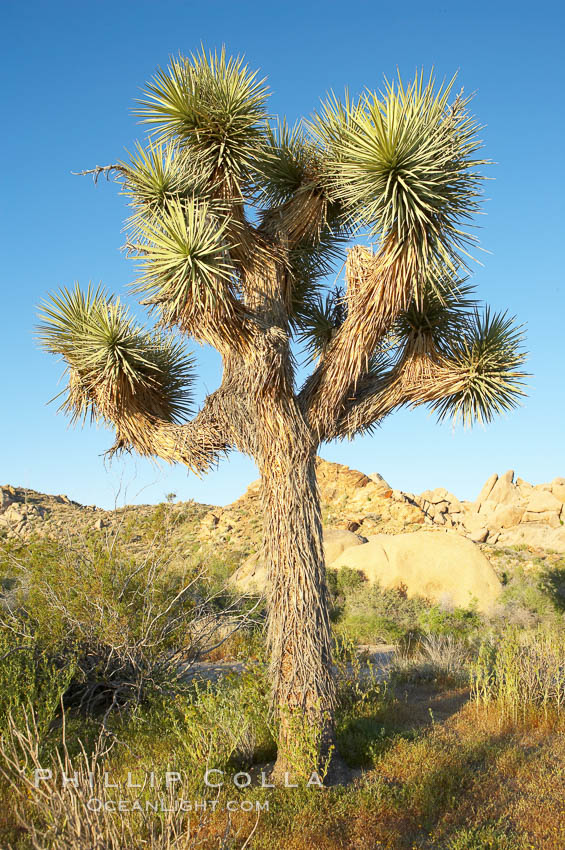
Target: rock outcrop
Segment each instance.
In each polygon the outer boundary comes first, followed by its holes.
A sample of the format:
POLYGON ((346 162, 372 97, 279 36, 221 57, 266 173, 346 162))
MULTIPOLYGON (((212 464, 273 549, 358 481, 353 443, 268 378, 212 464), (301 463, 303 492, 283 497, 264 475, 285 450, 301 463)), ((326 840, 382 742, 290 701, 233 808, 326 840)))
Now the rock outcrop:
MULTIPOLYGON (((267 582, 267 571, 259 552, 247 558, 235 572, 232 577, 232 581, 244 592, 257 591, 264 592, 267 582)), ((367 539, 346 530, 338 529, 325 529, 323 541, 326 564, 331 564, 338 559, 343 552, 352 548, 366 543, 367 539)))
MULTIPOLYGON (((469 606, 473 604, 481 611, 487 611, 494 605, 501 590, 501 585, 490 563, 478 546, 453 531, 443 531, 428 529, 409 534, 382 534, 371 536, 366 542, 352 534, 350 539, 341 538, 340 543, 347 546, 336 556, 334 529, 326 531, 324 537, 327 567, 338 570, 345 567, 359 571, 368 581, 386 588, 403 588, 408 596, 420 596, 443 606, 469 606)), ((232 576, 232 581, 242 592, 265 591, 267 583, 266 568, 256 553, 246 560, 232 576)))
MULTIPOLYGON (((411 532, 421 528, 426 520, 425 514, 418 505, 397 496, 384 479, 376 473, 370 476, 345 466, 318 458, 316 468, 322 506, 322 513, 325 528, 348 531, 366 537, 370 534, 411 532)), ((261 518, 262 514, 260 481, 254 481, 248 488, 245 494, 235 502, 222 508, 213 508, 203 518, 198 535, 204 544, 228 544, 237 548, 250 547, 256 552, 261 542, 261 518)))
POLYGON ((534 486, 520 478, 514 480, 514 471, 510 470, 500 477, 495 473, 485 483, 475 502, 462 502, 443 488, 424 492, 418 496, 401 494, 401 497, 420 507, 431 524, 452 528, 476 542, 509 546, 521 543, 537 547, 551 548, 565 553, 565 478, 555 478, 552 482, 534 486))
POLYGON ((460 606, 465 607, 475 604, 480 611, 487 611, 493 607, 501 590, 501 585, 489 561, 475 544, 452 531, 424 530, 408 535, 377 535, 370 537, 366 544, 345 550, 330 566, 334 569, 348 567, 362 572, 368 580, 387 588, 404 588, 409 597, 417 595, 444 606, 460 606))
POLYGON ((0 487, 0 533, 8 539, 26 541, 31 535, 57 537, 60 533, 69 534, 76 528, 83 530, 90 525, 94 514, 108 514, 112 512, 103 512, 96 508, 82 506, 63 495, 48 495, 26 488, 18 488, 8 485, 0 487))
MULTIPOLYGON (((425 527, 451 529, 479 544, 509 546, 522 545, 565 552, 565 478, 556 478, 548 484, 533 485, 515 476, 511 470, 501 476, 494 474, 488 479, 474 502, 459 500, 452 492, 440 487, 416 495, 395 490, 377 472, 370 475, 317 458, 317 473, 322 505, 323 522, 326 531, 347 532, 366 538, 376 534, 413 533, 425 527)), ((53 537, 90 531, 105 535, 120 525, 124 510, 148 522, 157 506, 132 506, 114 511, 104 511, 93 506, 82 506, 63 495, 48 496, 29 489, 5 486, 0 488, 0 536, 25 541, 34 535, 53 537)), ((259 550, 261 544, 262 514, 260 481, 252 483, 242 497, 230 505, 219 507, 188 502, 171 506, 171 512, 189 516, 196 523, 188 535, 205 551, 221 548, 245 555, 259 550)))

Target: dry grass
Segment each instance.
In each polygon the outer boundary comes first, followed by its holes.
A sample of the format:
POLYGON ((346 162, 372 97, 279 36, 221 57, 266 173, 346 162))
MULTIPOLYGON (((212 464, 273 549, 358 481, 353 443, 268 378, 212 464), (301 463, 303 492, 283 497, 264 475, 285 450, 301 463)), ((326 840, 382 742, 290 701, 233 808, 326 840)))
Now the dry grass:
POLYGON ((449 682, 465 682, 468 676, 469 648, 462 640, 458 639, 452 634, 428 634, 421 639, 413 652, 410 645, 400 648, 395 654, 392 665, 392 673, 398 678, 425 678, 449 682))
POLYGON ((417 735, 396 738, 376 763, 374 770, 366 774, 356 787, 329 791, 313 800, 297 800, 294 807, 282 798, 277 812, 259 824, 258 833, 252 845, 257 850, 305 850, 312 847, 328 850, 363 850, 375 848, 406 850, 441 848, 448 850, 481 850, 488 848, 503 850, 555 850, 565 845, 565 817, 563 775, 565 760, 565 738, 563 728, 543 723, 526 731, 509 725, 501 730, 499 714, 493 710, 477 710, 468 703, 443 723, 431 722, 417 735))
POLYGON ((551 714, 563 715, 565 704, 565 634, 561 632, 546 631, 539 629, 535 631, 510 631, 497 641, 487 641, 481 647, 478 658, 472 668, 473 695, 478 703, 495 703, 502 719, 510 718, 515 722, 525 720, 540 713, 547 719, 551 714))
POLYGON ((242 830, 233 827, 230 813, 224 814, 222 827, 207 812, 195 814, 179 810, 178 800, 190 800, 192 790, 185 779, 182 785, 173 784, 159 793, 159 802, 149 788, 121 790, 115 794, 127 814, 119 813, 117 800, 109 799, 106 777, 108 751, 104 747, 103 739, 99 738, 89 755, 83 747, 78 757, 73 757, 69 753, 64 735, 61 748, 48 764, 55 780, 43 783, 35 780, 36 772, 45 777, 46 763, 40 756, 41 750, 39 733, 32 713, 23 726, 12 724, 0 742, 0 773, 13 797, 11 830, 32 850, 139 850, 190 850, 203 845, 214 832, 214 847, 223 850, 233 847, 235 842, 243 848, 255 830, 253 824, 242 837, 242 830), (70 781, 63 786, 61 776, 69 777, 70 781))
MULTIPOLYGON (((448 850, 555 850, 565 845, 565 818, 563 773, 565 762, 565 727, 562 719, 538 716, 526 725, 503 719, 495 703, 483 706, 468 701, 468 690, 443 690, 428 682, 397 685, 396 692, 382 707, 380 721, 383 733, 373 766, 365 772, 350 772, 350 785, 319 790, 277 789, 266 793, 255 786, 238 792, 233 786, 220 791, 218 811, 191 818, 191 829, 178 818, 84 813, 79 793, 67 798, 57 794, 37 800, 20 770, 14 769, 11 777, 22 783, 15 816, 13 802, 16 792, 12 785, 11 841, 22 850, 116 848, 165 850, 190 847, 262 850, 364 850, 368 849, 409 850, 437 848, 448 850), (227 820, 224 802, 229 799, 269 802, 269 810, 261 813, 237 811, 227 820), (13 830, 19 817, 19 832, 13 830)), ((126 739, 127 751, 116 745, 113 751, 89 756, 88 765, 94 764, 95 782, 100 782, 103 768, 121 776, 145 763, 157 762, 160 768, 170 760, 170 739, 146 739, 136 734, 126 739)), ((4 744, 4 753, 15 747, 31 767, 34 763, 33 736, 24 730, 4 744)), ((70 756, 63 748, 61 756, 67 770, 85 771, 86 755, 70 756)), ((211 798, 196 787, 191 775, 182 794, 192 799, 211 798)))

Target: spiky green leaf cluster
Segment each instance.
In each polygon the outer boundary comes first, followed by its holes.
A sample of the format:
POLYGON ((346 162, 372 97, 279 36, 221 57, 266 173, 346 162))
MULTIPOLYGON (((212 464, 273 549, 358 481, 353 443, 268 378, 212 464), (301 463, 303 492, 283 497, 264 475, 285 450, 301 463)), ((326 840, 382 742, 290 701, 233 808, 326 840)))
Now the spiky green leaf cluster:
POLYGON ((202 176, 189 169, 186 162, 179 154, 178 145, 171 142, 160 144, 150 144, 145 148, 138 142, 128 161, 119 164, 124 186, 124 194, 129 198, 133 213, 127 223, 133 240, 142 239, 144 226, 158 222, 159 217, 170 205, 179 200, 190 200, 197 198, 208 201, 209 193, 202 176))
POLYGON ((405 89, 400 79, 397 84, 387 83, 382 94, 367 92, 356 101, 343 104, 334 98, 329 99, 309 126, 326 152, 328 186, 333 195, 344 203, 352 222, 369 228, 374 235, 384 240, 392 238, 399 251, 409 249, 422 264, 456 269, 469 243, 476 240, 462 229, 477 209, 481 177, 475 169, 485 161, 473 158, 480 144, 477 138, 478 125, 466 110, 467 101, 459 97, 449 103, 454 81, 437 88, 432 77, 425 83, 420 73, 405 89))
POLYGON ((408 309, 400 314, 391 333, 390 345, 396 345, 401 352, 408 348, 447 353, 451 349, 453 341, 465 334, 473 320, 477 302, 472 296, 475 288, 465 279, 455 279, 445 273, 439 280, 426 280, 421 289, 420 298, 413 299, 408 309))
MULTIPOLYGON (((477 124, 467 111, 468 101, 453 92, 454 80, 441 86, 419 74, 407 85, 386 82, 382 92, 367 91, 358 98, 330 96, 314 117, 291 128, 283 121, 275 124, 266 114, 267 87, 239 58, 229 58, 222 52, 174 58, 148 85, 136 112, 149 130, 149 142, 137 145, 129 160, 114 167, 132 208, 128 248, 141 262, 141 274, 132 289, 158 313, 161 328, 175 327, 221 349, 244 350, 262 319, 254 314, 253 289, 261 262, 276 264, 290 331, 314 360, 325 352, 345 319, 345 300, 339 292, 327 292, 326 278, 340 269, 347 241, 355 231, 370 230, 375 272, 364 272, 369 288, 360 315, 370 314, 386 269, 389 287, 398 289, 398 306, 410 303, 387 333, 384 328, 373 350, 360 353, 361 382, 388 373, 415 354, 428 355, 434 363, 451 359, 466 388, 435 406, 442 418, 450 412, 465 422, 487 421, 497 412, 512 407, 521 391, 519 336, 504 316, 475 318, 470 286, 459 276, 473 238, 466 232, 480 198, 477 124)), ((122 305, 98 290, 84 294, 64 291, 45 307, 41 333, 44 346, 66 358, 71 378, 67 408, 76 416, 92 409, 102 392, 115 403, 121 392, 127 405, 135 398, 174 420, 186 414, 188 369, 180 348, 160 334, 151 336, 132 321, 122 305)))
POLYGON ((316 150, 306 139, 302 122, 297 122, 291 129, 284 119, 275 124, 266 124, 266 143, 260 160, 257 165, 261 198, 268 208, 281 206, 291 199, 297 191, 301 190, 311 177, 316 164, 316 150))
POLYGON ((297 340, 304 345, 309 355, 309 360, 315 360, 321 355, 333 337, 336 331, 344 322, 346 315, 346 304, 344 300, 342 291, 339 287, 332 291, 320 294, 308 304, 301 319, 301 329, 297 336, 297 340))
POLYGON ((510 317, 505 313, 492 313, 487 306, 482 314, 475 313, 473 323, 462 337, 451 345, 450 359, 454 373, 460 377, 464 386, 461 390, 440 400, 432 406, 440 421, 452 416, 454 422, 461 421, 466 427, 474 423, 489 424, 497 415, 513 409, 525 393, 523 389, 527 373, 522 371, 526 355, 523 347, 524 327, 516 325, 514 317, 510 317))
POLYGON ((213 215, 208 204, 192 200, 183 203, 177 200, 171 202, 156 222, 146 222, 139 225, 144 242, 138 245, 143 273, 134 286, 134 291, 143 296, 145 304, 157 305, 166 324, 181 323, 186 316, 203 315, 208 311, 215 310, 219 302, 230 300, 233 296, 232 276, 234 270, 230 262, 226 234, 227 222, 213 215))
POLYGON ((346 235, 338 236, 327 225, 320 234, 319 238, 314 242, 306 240, 290 249, 288 253, 289 271, 293 281, 291 319, 295 328, 305 330, 312 309, 324 295, 326 288, 325 278, 332 274, 338 264, 343 265, 346 240, 346 235))
POLYGON ((177 142, 189 161, 191 169, 205 176, 207 180, 216 179, 234 193, 241 192, 252 178, 256 161, 264 145, 265 108, 268 92, 263 80, 259 80, 256 72, 251 72, 241 58, 227 58, 223 48, 220 53, 207 54, 203 51, 188 58, 181 56, 172 60, 168 69, 158 71, 152 82, 147 86, 136 113, 149 128, 156 140, 177 142))
POLYGON ((172 336, 148 332, 135 322, 124 305, 101 288, 93 289, 90 285, 84 293, 77 283, 73 290, 63 289, 42 305, 38 335, 41 346, 52 353, 61 355, 68 367, 70 381, 62 407, 74 420, 83 419, 89 413, 95 418, 100 414, 96 401, 115 397, 118 390, 127 413, 128 402, 135 406, 135 396, 141 397, 147 415, 156 412, 172 421, 182 421, 191 413, 192 358, 186 356, 181 345, 172 336))

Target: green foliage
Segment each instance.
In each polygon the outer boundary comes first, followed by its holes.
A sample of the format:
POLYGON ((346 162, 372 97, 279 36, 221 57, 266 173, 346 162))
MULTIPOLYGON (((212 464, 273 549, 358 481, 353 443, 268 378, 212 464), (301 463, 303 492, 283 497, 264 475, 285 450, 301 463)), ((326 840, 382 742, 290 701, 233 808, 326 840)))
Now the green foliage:
MULTIPOLYGON (((304 344, 311 360, 321 357, 343 323, 356 293, 328 289, 325 279, 343 264, 343 255, 352 234, 368 228, 375 244, 375 280, 391 274, 400 292, 412 286, 409 307, 372 351, 363 352, 367 376, 378 378, 390 373, 405 354, 419 351, 454 377, 444 389, 451 394, 431 404, 441 420, 450 414, 464 423, 485 422, 516 405, 523 392, 521 332, 506 315, 472 314, 475 304, 460 273, 475 238, 465 231, 478 208, 481 182, 477 121, 468 113, 469 100, 454 92, 455 79, 441 85, 419 72, 409 84, 385 82, 382 92, 366 91, 357 98, 330 96, 313 119, 289 127, 285 120, 275 122, 266 112, 268 88, 240 57, 202 51, 189 57, 177 56, 149 82, 135 112, 150 131, 146 143, 138 143, 128 160, 112 167, 132 207, 128 252, 139 260, 142 272, 132 288, 155 312, 162 330, 176 328, 202 342, 242 351, 256 336, 255 314, 244 294, 257 267, 275 262, 286 279, 280 299, 294 340, 304 344)), ((64 409, 75 420, 99 415, 119 427, 131 413, 174 422, 185 420, 190 408, 191 363, 177 343, 139 328, 118 301, 99 291, 85 295, 64 291, 45 306, 40 338, 46 349, 64 356, 71 377, 64 409)), ((128 419, 129 434, 119 435, 116 449, 132 443, 143 452, 153 449, 142 439, 154 423, 128 419)))
POLYGON ((208 204, 194 200, 172 200, 157 220, 139 223, 142 240, 136 247, 141 257, 143 272, 133 290, 144 297, 144 304, 157 305, 166 324, 182 323, 188 326, 195 317, 213 313, 221 303, 226 304, 233 298, 234 290, 230 282, 234 267, 230 263, 226 236, 227 220, 218 218, 208 204))
POLYGON ((213 598, 207 603, 206 587, 199 583, 198 569, 191 568, 185 573, 169 569, 167 555, 145 552, 136 558, 123 549, 116 541, 109 547, 97 536, 64 546, 47 541, 33 541, 10 556, 11 572, 19 586, 12 591, 14 628, 32 628, 39 646, 47 658, 74 659, 74 676, 66 699, 92 713, 112 702, 118 705, 143 698, 150 689, 165 686, 179 674, 180 667, 201 651, 201 643, 214 637, 214 621, 202 631, 197 622, 213 615, 213 598))
POLYGON ((372 766, 392 731, 389 713, 393 700, 388 690, 386 681, 380 681, 372 665, 362 661, 351 638, 346 636, 337 639, 333 658, 337 667, 336 737, 339 752, 351 767, 372 766))
POLYGON ((146 149, 137 141, 134 153, 130 154, 129 160, 119 164, 119 172, 123 180, 123 193, 127 196, 134 211, 127 224, 133 241, 142 238, 144 224, 157 221, 159 214, 175 201, 181 199, 187 201, 197 198, 204 201, 210 200, 203 177, 191 172, 179 155, 178 145, 172 142, 154 145, 149 142, 146 149))
POLYGON ((84 293, 76 283, 74 290, 65 289, 43 304, 38 334, 42 346, 52 353, 61 355, 66 361, 70 377, 67 395, 61 408, 75 420, 84 420, 88 413, 95 419, 104 401, 119 410, 128 409, 139 397, 143 413, 157 412, 171 421, 182 421, 191 412, 192 359, 186 356, 181 345, 173 337, 143 330, 133 319, 124 305, 99 287, 94 291, 90 286, 84 293))
MULTIPOLYGON (((51 541, 34 541, 15 557, 14 572, 21 582, 20 603, 27 616, 37 627, 45 643, 55 649, 63 642, 71 641, 83 634, 82 629, 88 628, 102 641, 119 643, 128 633, 133 641, 140 638, 145 624, 144 617, 143 596, 149 594, 156 609, 165 601, 173 599, 187 577, 161 568, 150 558, 136 558, 118 545, 109 547, 97 536, 65 546, 51 541)), ((194 606, 194 600, 187 595, 177 604, 188 613, 194 606)))
POLYGON ((456 421, 461 420, 464 425, 469 425, 476 421, 482 424, 488 424, 498 415, 513 409, 525 394, 522 388, 526 374, 521 369, 526 358, 523 347, 524 329, 515 325, 515 319, 504 313, 491 314, 486 307, 483 316, 476 313, 474 322, 458 341, 452 342, 450 358, 453 364, 454 374, 459 374, 463 380, 463 388, 433 404, 431 409, 438 412, 440 422, 449 415, 456 421))
POLYGON ((344 567, 339 570, 329 569, 326 574, 329 588, 335 599, 340 596, 346 597, 364 585, 366 585, 366 580, 362 573, 357 570, 346 567, 344 567))
POLYGON ((171 60, 168 70, 159 70, 147 87, 136 112, 158 142, 174 141, 179 144, 190 169, 210 180, 226 181, 228 187, 233 193, 241 192, 254 176, 256 160, 265 145, 265 106, 268 93, 263 80, 258 80, 256 72, 251 72, 241 58, 227 58, 224 49, 219 53, 207 54, 203 51, 188 58, 181 56, 171 60))
POLYGON ((469 284, 466 278, 458 280, 446 274, 438 280, 429 280, 425 281, 419 298, 412 301, 408 309, 400 314, 392 331, 392 344, 397 343, 401 351, 408 347, 423 350, 434 350, 445 353, 449 353, 454 338, 467 331, 472 322, 473 310, 478 302, 471 297, 474 292, 474 286, 469 284))
POLYGON ((321 294, 314 298, 305 306, 300 323, 301 330, 297 336, 297 341, 305 344, 306 349, 309 353, 309 360, 313 361, 320 357, 336 332, 342 325, 346 315, 346 309, 342 291, 339 288, 322 296, 321 294))
POLYGON ((261 177, 260 193, 268 207, 280 206, 291 200, 298 191, 311 188, 316 174, 319 170, 319 153, 313 145, 308 142, 302 122, 297 122, 291 129, 285 119, 274 124, 268 123, 266 127, 266 145, 257 168, 261 177))
POLYGON ((446 608, 417 597, 409 598, 400 590, 387 590, 366 582, 358 571, 345 568, 338 570, 327 569, 327 577, 330 594, 331 614, 335 634, 341 637, 349 637, 362 644, 374 644, 382 641, 417 646, 424 636, 449 636, 468 645, 474 643, 481 635, 502 633, 509 625, 528 627, 544 624, 551 629, 562 629, 562 612, 561 592, 563 581, 562 569, 559 562, 538 572, 527 572, 517 566, 505 573, 504 585, 496 609, 487 616, 478 612, 473 606, 466 608, 446 608))
POLYGON ((392 618, 365 610, 361 611, 348 613, 339 621, 335 630, 338 635, 345 635, 353 637, 360 644, 396 643, 402 640, 407 634, 406 629, 392 618))
POLYGON ((565 708, 565 632, 539 629, 530 631, 510 629, 497 640, 487 640, 482 643, 476 661, 472 667, 472 694, 478 703, 496 703, 502 716, 516 720, 525 720, 531 713, 542 712, 547 716, 550 712, 562 713, 565 708))
POLYGON ((559 570, 554 574, 551 568, 545 568, 540 575, 526 571, 517 565, 508 576, 499 600, 503 610, 502 618, 505 624, 509 622, 515 626, 533 626, 541 623, 556 624, 559 620, 559 597, 558 593, 559 581, 559 570))
POLYGON ((340 567, 339 571, 329 569, 327 573, 330 592, 331 610, 335 633, 339 636, 354 639, 356 643, 373 644, 381 642, 397 643, 420 629, 419 615, 429 607, 424 600, 414 598, 409 600, 401 590, 387 590, 366 582, 358 571, 340 567))
POLYGON ((174 699, 157 697, 152 700, 141 716, 140 727, 144 734, 161 734, 166 736, 168 744, 178 760, 194 773, 200 773, 207 767, 225 771, 230 766, 248 766, 255 761, 271 758, 275 747, 270 721, 269 687, 265 669, 256 664, 253 669, 237 675, 229 675, 214 683, 194 684, 188 694, 178 693, 174 699))
POLYGON ((541 591, 549 597, 558 611, 565 614, 565 565, 562 560, 559 564, 545 568, 539 579, 539 587, 541 591))
POLYGON ((465 827, 457 831, 457 835, 451 838, 447 846, 448 850, 517 850, 516 837, 508 835, 506 823, 502 822, 500 824, 491 826, 478 826, 465 827))
POLYGON ((461 230, 462 225, 477 208, 481 178, 475 169, 486 161, 472 158, 481 145, 477 137, 478 125, 466 110, 468 101, 459 96, 449 102, 455 79, 437 88, 432 75, 426 83, 421 73, 405 88, 399 78, 397 84, 386 82, 383 93, 366 92, 358 100, 342 103, 332 96, 309 126, 326 152, 329 191, 344 203, 352 221, 367 226, 382 239, 393 237, 399 246, 409 244, 418 256, 418 262, 438 270, 443 266, 456 269, 461 260, 461 249, 475 239, 461 230))
POLYGON ((456 608, 452 610, 443 610, 438 606, 433 606, 421 612, 419 618, 420 627, 426 633, 433 635, 450 635, 462 639, 475 635, 482 624, 480 615, 472 609, 456 608))
POLYGON ((42 647, 36 635, 28 626, 21 624, 20 631, 13 631, 14 622, 0 622, 0 737, 8 730, 10 717, 17 729, 24 726, 28 718, 34 717, 39 735, 42 739, 60 706, 61 700, 75 672, 75 662, 73 658, 63 659, 50 657, 42 647))

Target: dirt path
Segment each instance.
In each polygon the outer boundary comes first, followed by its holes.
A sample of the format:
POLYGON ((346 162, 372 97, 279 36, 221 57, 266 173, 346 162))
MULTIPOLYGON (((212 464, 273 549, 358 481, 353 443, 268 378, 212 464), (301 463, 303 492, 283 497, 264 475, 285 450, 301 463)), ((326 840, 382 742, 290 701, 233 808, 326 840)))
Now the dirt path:
MULTIPOLYGON (((202 661, 192 663, 186 670, 183 678, 187 681, 217 682, 221 677, 233 674, 240 674, 249 666, 256 662, 247 663, 243 661, 227 660, 210 662, 202 661)), ((395 645, 383 644, 372 646, 363 646, 358 648, 362 657, 359 673, 366 676, 371 669, 379 679, 384 679, 391 665, 396 649, 395 645)), ((347 669, 353 672, 354 668, 352 664, 347 664, 347 669)))

